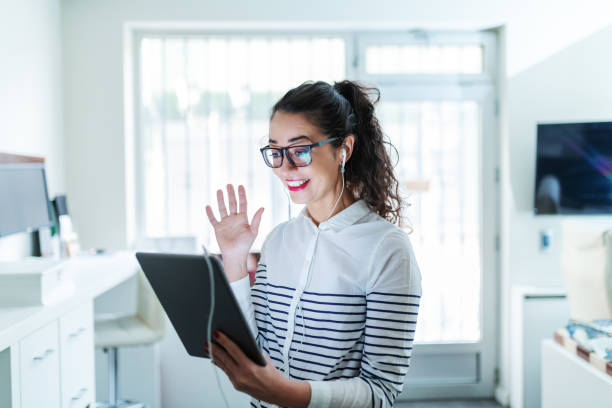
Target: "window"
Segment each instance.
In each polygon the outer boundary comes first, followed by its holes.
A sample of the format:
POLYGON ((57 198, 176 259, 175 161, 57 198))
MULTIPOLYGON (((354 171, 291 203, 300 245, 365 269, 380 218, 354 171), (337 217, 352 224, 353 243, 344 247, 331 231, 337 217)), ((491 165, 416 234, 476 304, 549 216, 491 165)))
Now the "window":
POLYGON ((454 45, 450 46, 434 45, 371 45, 366 47, 366 69, 369 74, 415 74, 419 73, 426 74, 450 74, 454 73, 465 74, 481 74, 483 69, 483 47, 478 45, 454 45))
POLYGON ((382 101, 378 117, 400 153, 401 158, 396 169, 396 174, 410 205, 405 214, 414 228, 411 238, 422 272, 424 297, 422 301, 421 311, 437 318, 420 319, 417 335, 421 341, 478 341, 480 337, 480 223, 479 219, 480 211, 479 193, 480 177, 479 154, 481 119, 480 107, 475 100, 392 101, 382 101))
MULTIPOLYGON (((204 205, 211 204, 216 211, 216 190, 230 183, 244 185, 247 191, 250 215, 261 206, 266 207, 254 249, 259 248, 268 231, 275 225, 287 219, 287 200, 282 191, 282 186, 262 160, 258 149, 267 144, 269 115, 272 105, 288 90, 311 78, 327 81, 341 80, 345 77, 345 40, 331 36, 146 36, 141 37, 139 54, 140 92, 139 152, 141 164, 141 180, 140 235, 148 237, 196 235, 209 249, 218 250, 215 238, 204 212, 204 205)), ((292 205, 294 216, 300 208, 292 205)))

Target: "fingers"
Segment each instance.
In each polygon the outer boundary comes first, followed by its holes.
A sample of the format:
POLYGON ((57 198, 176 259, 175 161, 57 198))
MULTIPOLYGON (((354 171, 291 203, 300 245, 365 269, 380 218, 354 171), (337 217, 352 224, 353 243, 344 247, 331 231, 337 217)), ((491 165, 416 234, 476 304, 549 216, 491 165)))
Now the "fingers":
POLYGON ((216 357, 216 353, 211 356, 211 347, 209 347, 209 345, 211 343, 205 342, 205 346, 204 348, 205 352, 205 356, 211 359, 211 363, 220 367, 223 371, 227 371, 226 370, 225 366, 222 366, 222 363, 220 364, 219 360, 214 358, 216 357))
POLYGON ((254 215, 251 224, 251 230, 255 233, 253 234, 257 235, 261 219, 264 209, 262 206, 254 215))
POLYGON ((266 362, 266 366, 267 365, 269 364, 273 366, 273 364, 269 356, 264 352, 265 353, 262 353, 263 356, 266 362))
POLYGON ((210 205, 208 205, 205 207, 207 216, 212 226, 214 227, 218 222, 213 213, 213 211, 210 205))
POLYGON ((228 184, 227 187, 229 206, 229 214, 232 215, 237 214, 237 209, 236 198, 234 188, 232 184, 228 184))
POLYGON ((246 196, 245 189, 243 185, 239 185, 238 189, 239 197, 239 213, 242 213, 247 214, 247 201, 246 196))
MULTIPOLYGON (((223 190, 219 189, 217 191, 217 199, 220 217, 222 219, 229 215, 240 214, 247 214, 247 201, 245 189, 243 185, 238 185, 239 207, 237 205, 236 197, 234 188, 232 184, 227 184, 226 189, 227 187, 229 210, 229 214, 225 202, 223 190)), ((262 206, 254 215, 251 223, 253 232, 257 233, 264 208, 262 206)), ((220 222, 216 219, 210 206, 206 206, 206 211, 209 221, 213 226, 220 222)))
POLYGON ((223 192, 221 189, 217 190, 217 196, 218 206, 221 219, 222 218, 226 217, 228 215, 224 200, 223 192))
POLYGON ((213 342, 209 344, 209 355, 212 350, 213 362, 221 367, 224 371, 228 372, 234 372, 236 368, 236 363, 230 354, 222 347, 218 345, 213 342))
POLYGON ((230 358, 239 366, 244 366, 247 364, 251 363, 251 361, 237 345, 228 337, 220 331, 214 331, 216 341, 227 351, 226 355, 231 356, 230 358))
POLYGON ((218 361, 213 361, 213 364, 217 366, 229 376, 229 373, 227 367, 226 367, 221 363, 218 361))

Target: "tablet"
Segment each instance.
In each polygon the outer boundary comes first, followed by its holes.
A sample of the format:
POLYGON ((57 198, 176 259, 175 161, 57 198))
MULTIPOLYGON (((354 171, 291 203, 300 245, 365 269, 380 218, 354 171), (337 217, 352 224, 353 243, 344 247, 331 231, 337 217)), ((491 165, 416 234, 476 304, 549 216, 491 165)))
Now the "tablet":
MULTIPOLYGON (((161 304, 188 353, 192 356, 208 358, 204 350, 204 345, 208 338, 208 322, 210 307, 210 287, 208 266, 204 255, 192 255, 136 252, 136 257, 161 304)), ((221 331, 234 341, 252 361, 264 367, 266 363, 255 341, 227 280, 221 263, 215 256, 206 256, 212 264, 215 295, 214 315, 212 321, 212 331, 217 330, 221 331)))

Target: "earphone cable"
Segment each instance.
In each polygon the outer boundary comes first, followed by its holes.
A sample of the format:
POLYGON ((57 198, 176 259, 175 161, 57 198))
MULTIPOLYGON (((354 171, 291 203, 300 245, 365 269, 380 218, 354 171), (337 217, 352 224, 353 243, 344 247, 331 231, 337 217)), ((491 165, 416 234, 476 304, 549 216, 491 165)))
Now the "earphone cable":
MULTIPOLYGON (((209 356, 212 364, 213 359, 212 342, 212 322, 214 314, 215 304, 215 288, 214 275, 211 261, 210 260, 208 255, 203 255, 206 262, 209 275, 210 288, 210 304, 207 328, 207 342, 209 349, 209 356)), ((217 384, 220 391, 225 404, 226 408, 230 408, 224 391, 221 384, 216 367, 213 363, 212 365, 213 371, 214 372, 217 384)))
MULTIPOLYGON (((304 313, 302 307, 302 296, 301 294, 298 303, 298 309, 300 310, 302 319, 302 334, 300 344, 299 346, 289 359, 287 366, 288 376, 290 371, 290 364, 293 360, 293 356, 299 352, 302 347, 306 335, 306 331, 304 313)), ((345 187, 344 174, 344 165, 341 170, 342 182, 342 187, 341 192, 332 209, 327 217, 324 221, 328 220, 336 207, 343 193, 345 187)), ((308 274, 308 278, 306 283, 304 289, 308 288, 312 278, 312 274, 310 272, 312 267, 313 261, 311 261, 309 265, 308 274)), ((318 243, 318 233, 317 235, 317 243, 315 243, 315 247, 313 250, 313 255, 316 251, 316 247, 318 243)))

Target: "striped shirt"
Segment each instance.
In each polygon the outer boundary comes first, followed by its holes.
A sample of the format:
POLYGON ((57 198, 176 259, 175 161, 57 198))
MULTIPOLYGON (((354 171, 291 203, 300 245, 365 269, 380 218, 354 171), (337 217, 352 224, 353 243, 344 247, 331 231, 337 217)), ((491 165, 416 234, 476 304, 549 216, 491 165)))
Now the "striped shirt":
MULTIPOLYGON (((256 338, 258 344, 280 371, 288 378, 309 381, 311 388, 310 407, 391 407, 402 388, 409 366, 421 293, 421 275, 407 234, 371 210, 364 200, 359 200, 316 227, 305 208, 298 216, 277 226, 267 237, 263 245, 254 285, 250 287, 248 277, 232 283, 232 288, 256 338)), ((253 399, 251 407, 269 407, 273 405, 253 399)))

